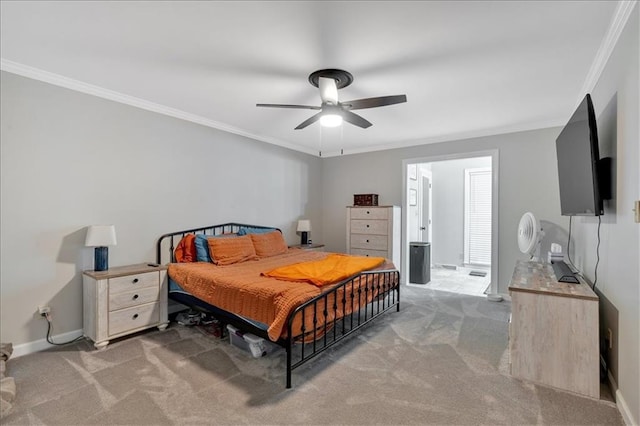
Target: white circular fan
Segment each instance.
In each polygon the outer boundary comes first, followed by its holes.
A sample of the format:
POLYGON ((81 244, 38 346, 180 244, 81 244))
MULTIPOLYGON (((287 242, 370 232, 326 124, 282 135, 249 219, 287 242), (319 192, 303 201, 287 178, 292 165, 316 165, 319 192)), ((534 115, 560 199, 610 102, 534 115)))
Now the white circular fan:
POLYGON ((518 245, 521 252, 530 255, 534 259, 540 258, 539 257, 540 244, 542 239, 543 233, 538 222, 535 217, 531 212, 527 212, 521 217, 518 228, 518 245))

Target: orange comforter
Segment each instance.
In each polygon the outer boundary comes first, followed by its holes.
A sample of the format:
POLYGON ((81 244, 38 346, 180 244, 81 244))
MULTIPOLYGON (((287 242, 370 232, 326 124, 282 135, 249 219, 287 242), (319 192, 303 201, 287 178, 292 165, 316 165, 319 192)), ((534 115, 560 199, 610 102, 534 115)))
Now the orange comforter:
MULTIPOLYGON (((285 281, 263 276, 262 273, 283 266, 295 263, 326 259, 327 253, 294 249, 290 249, 287 253, 254 261, 250 261, 224 266, 218 266, 204 262, 172 264, 168 267, 168 275, 185 290, 200 299, 227 311, 267 324, 269 338, 276 342, 286 329, 287 320, 290 314, 296 307, 318 295, 330 286, 322 288, 303 282, 285 281)), ((376 292, 370 290, 364 300, 356 301, 355 305, 367 303, 377 296, 376 292)), ((379 269, 394 269, 393 264, 385 262, 379 269)), ((350 312, 354 304, 350 297, 348 303, 350 312)), ((336 316, 329 312, 327 321, 336 316)), ((358 293, 353 299, 364 297, 358 293)), ((332 301, 328 301, 327 305, 331 307, 332 301)), ((309 323, 310 319, 305 319, 305 324, 309 323)), ((306 326, 306 331, 314 326, 306 326)), ((345 311, 337 314, 344 315, 345 311)), ((297 323, 302 321, 299 317, 297 323)))
POLYGON ((277 268, 263 273, 264 276, 289 281, 309 282, 319 287, 338 282, 348 278, 362 271, 369 270, 383 263, 385 258, 378 257, 352 256, 341 254, 331 253, 321 260, 297 263, 277 268))

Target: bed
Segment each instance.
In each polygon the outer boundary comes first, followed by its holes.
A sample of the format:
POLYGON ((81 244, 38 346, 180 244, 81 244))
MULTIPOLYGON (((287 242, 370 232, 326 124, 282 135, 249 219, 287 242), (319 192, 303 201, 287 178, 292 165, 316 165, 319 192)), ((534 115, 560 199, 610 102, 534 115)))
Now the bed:
POLYGON ((385 259, 372 267, 374 259, 297 249, 287 247, 279 229, 256 225, 228 223, 167 233, 159 238, 156 249, 157 263, 168 264, 169 286, 169 298, 189 307, 195 307, 212 313, 216 318, 246 333, 250 333, 270 341, 284 348, 286 352, 286 387, 291 388, 293 370, 312 359, 388 311, 400 309, 400 286, 399 273, 391 262, 385 259), (357 263, 367 269, 353 274, 349 267, 334 277, 318 266, 331 261, 357 263), (300 266, 314 266, 316 277, 301 279, 288 274, 300 266), (247 240, 252 241, 256 256, 248 256, 245 249, 240 256, 237 247, 248 245, 247 240), (190 256, 185 256, 183 250, 193 239, 198 247, 190 256), (239 256, 239 261, 224 256, 239 256))

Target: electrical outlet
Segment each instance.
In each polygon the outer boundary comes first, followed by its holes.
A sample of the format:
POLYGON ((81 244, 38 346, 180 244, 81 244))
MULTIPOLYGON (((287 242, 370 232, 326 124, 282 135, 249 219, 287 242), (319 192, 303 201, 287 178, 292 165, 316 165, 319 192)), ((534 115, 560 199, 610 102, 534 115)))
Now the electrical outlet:
POLYGON ((38 311, 40 315, 44 315, 49 314, 51 310, 49 306, 39 306, 38 309, 38 311))
POLYGON ((613 345, 613 334, 611 329, 609 328, 608 327, 607 332, 608 348, 611 349, 612 349, 613 345))

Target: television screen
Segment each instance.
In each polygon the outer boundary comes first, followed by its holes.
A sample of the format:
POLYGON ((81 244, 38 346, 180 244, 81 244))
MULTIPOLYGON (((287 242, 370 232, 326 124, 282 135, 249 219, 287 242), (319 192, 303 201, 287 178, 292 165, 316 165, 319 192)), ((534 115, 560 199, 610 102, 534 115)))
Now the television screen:
POLYGON ((568 216, 578 215, 589 216, 603 215, 603 202, 599 192, 598 166, 599 158, 598 136, 594 109, 590 95, 587 94, 557 138, 556 142, 561 208, 561 214, 568 216))

